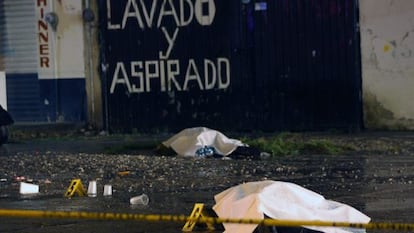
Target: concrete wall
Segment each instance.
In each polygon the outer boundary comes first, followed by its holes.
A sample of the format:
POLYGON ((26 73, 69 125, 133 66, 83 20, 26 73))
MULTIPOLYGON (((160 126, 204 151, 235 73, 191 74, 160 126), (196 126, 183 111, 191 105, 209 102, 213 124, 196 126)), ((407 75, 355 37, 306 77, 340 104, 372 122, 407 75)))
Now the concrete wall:
POLYGON ((49 24, 48 27, 48 31, 44 31, 41 27, 38 27, 39 33, 39 68, 38 66, 39 79, 68 79, 85 78, 84 57, 84 46, 83 42, 84 38, 83 31, 82 8, 82 0, 50 1, 42 1, 43 4, 37 5, 37 14, 38 20, 45 20, 45 14, 51 11, 55 13, 58 18, 58 22, 55 28, 49 24), (42 40, 41 34, 47 36, 47 40, 42 40))
POLYGON ((370 129, 403 129, 410 130, 414 129, 414 0, 360 0, 360 15, 361 37, 362 63, 365 126, 370 129))

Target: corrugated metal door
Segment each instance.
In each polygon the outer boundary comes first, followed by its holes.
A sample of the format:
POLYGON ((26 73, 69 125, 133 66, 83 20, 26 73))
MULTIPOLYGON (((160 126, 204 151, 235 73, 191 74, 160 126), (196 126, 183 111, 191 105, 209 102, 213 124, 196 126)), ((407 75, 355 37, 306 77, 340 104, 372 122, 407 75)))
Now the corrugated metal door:
POLYGON ((103 60, 106 68, 103 77, 105 77, 109 125, 112 130, 117 131, 137 129, 141 131, 174 131, 187 127, 202 125, 218 128, 236 128, 243 126, 244 113, 248 114, 247 105, 239 105, 240 101, 248 100, 240 86, 249 87, 248 68, 243 69, 243 65, 246 61, 241 58, 248 55, 241 45, 243 36, 240 35, 240 1, 189 0, 171 1, 130 1, 100 0, 101 31, 103 36, 101 40, 103 60), (240 119, 229 124, 230 116, 240 119))
POLYGON ((5 38, 4 39, 5 29, 5 25, 4 8, 4 3, 2 0, 0 3, 0 73, 2 70, 3 72, 5 68, 4 65, 4 48, 3 50, 4 44, 3 46, 4 42, 5 38))
POLYGON ((138 1, 128 0, 100 0, 101 40, 104 87, 109 126, 112 131, 176 131, 187 127, 204 126, 226 131, 259 130, 265 131, 286 130, 311 130, 335 128, 360 128, 360 84, 358 52, 357 13, 356 1, 308 0, 247 1, 189 0, 138 1))
POLYGON ((5 0, 1 3, 4 9, 3 24, 4 36, 4 48, 3 53, 7 55, 5 62, 7 73, 37 73, 37 50, 36 31, 35 2, 32 0, 5 0))
POLYGON ((3 9, 2 29, 3 35, 2 46, 2 53, 4 60, 6 74, 8 111, 12 114, 16 121, 35 121, 41 119, 41 113, 39 95, 39 83, 37 77, 37 39, 35 9, 35 1, 31 0, 5 0, 0 3, 3 9))
POLYGON ((354 0, 347 1, 335 0, 262 0, 253 2, 249 6, 254 12, 254 45, 257 80, 254 87, 259 98, 254 111, 259 113, 258 128, 269 129, 306 130, 339 129, 359 129, 362 123, 361 110, 361 85, 359 47, 358 16, 358 1, 354 0))
POLYGON ((7 110, 7 100, 6 89, 5 74, 4 69, 5 69, 4 65, 4 61, 3 46, 5 28, 4 27, 5 23, 4 22, 4 9, 3 2, 0 2, 0 105, 7 110))

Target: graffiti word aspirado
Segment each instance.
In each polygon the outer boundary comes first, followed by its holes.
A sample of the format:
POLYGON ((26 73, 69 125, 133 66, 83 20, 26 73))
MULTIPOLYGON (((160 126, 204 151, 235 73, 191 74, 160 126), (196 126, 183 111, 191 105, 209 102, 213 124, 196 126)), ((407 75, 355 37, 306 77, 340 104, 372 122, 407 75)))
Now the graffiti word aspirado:
POLYGON ((186 91, 190 88, 198 88, 201 90, 226 89, 230 84, 230 63, 228 58, 220 57, 215 59, 205 59, 198 61, 191 59, 185 62, 181 60, 155 60, 143 61, 117 62, 114 70, 110 89, 110 93, 113 94, 117 88, 121 87, 126 88, 129 93, 140 93, 156 91, 166 92, 173 91, 186 91))

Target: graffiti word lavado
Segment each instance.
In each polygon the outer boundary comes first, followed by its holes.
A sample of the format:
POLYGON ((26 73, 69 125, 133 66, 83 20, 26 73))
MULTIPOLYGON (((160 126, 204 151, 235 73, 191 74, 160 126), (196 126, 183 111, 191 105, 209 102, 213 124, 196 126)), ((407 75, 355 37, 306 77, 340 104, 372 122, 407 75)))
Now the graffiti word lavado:
POLYGON ((128 63, 117 62, 114 73, 110 89, 112 95, 119 86, 123 86, 127 89, 129 93, 141 93, 155 91, 153 85, 163 92, 176 90, 179 91, 186 91, 190 85, 192 87, 197 86, 200 90, 225 89, 230 85, 230 61, 226 58, 218 58, 214 60, 205 59, 201 62, 197 63, 194 59, 190 59, 184 64, 179 60, 163 60, 141 61, 132 61, 128 63))
POLYGON ((152 28, 155 22, 157 29, 161 26, 164 20, 168 18, 173 19, 177 27, 183 27, 188 25, 193 21, 194 17, 199 24, 204 26, 211 25, 214 19, 216 10, 214 0, 194 0, 194 3, 190 0, 153 0, 151 4, 146 5, 144 0, 128 0, 125 6, 122 19, 113 19, 112 12, 111 1, 107 0, 107 19, 108 17, 107 28, 110 30, 120 30, 125 29, 130 19, 136 21, 141 29, 152 28), (208 12, 204 10, 208 8, 208 12))

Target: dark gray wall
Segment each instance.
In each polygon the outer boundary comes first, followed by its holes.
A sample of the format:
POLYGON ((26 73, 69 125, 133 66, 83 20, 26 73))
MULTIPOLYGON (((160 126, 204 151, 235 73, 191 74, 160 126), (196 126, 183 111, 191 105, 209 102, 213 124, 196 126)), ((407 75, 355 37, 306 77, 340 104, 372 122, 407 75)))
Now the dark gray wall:
POLYGON ((101 62, 105 68, 102 74, 109 126, 112 131, 130 131, 135 129, 141 132, 177 131, 187 127, 204 126, 226 131, 258 130, 262 131, 293 130, 356 129, 362 128, 361 115, 361 90, 357 1, 311 0, 273 0, 251 1, 245 4, 238 0, 161 0, 157 1, 111 0, 100 0, 101 62))

